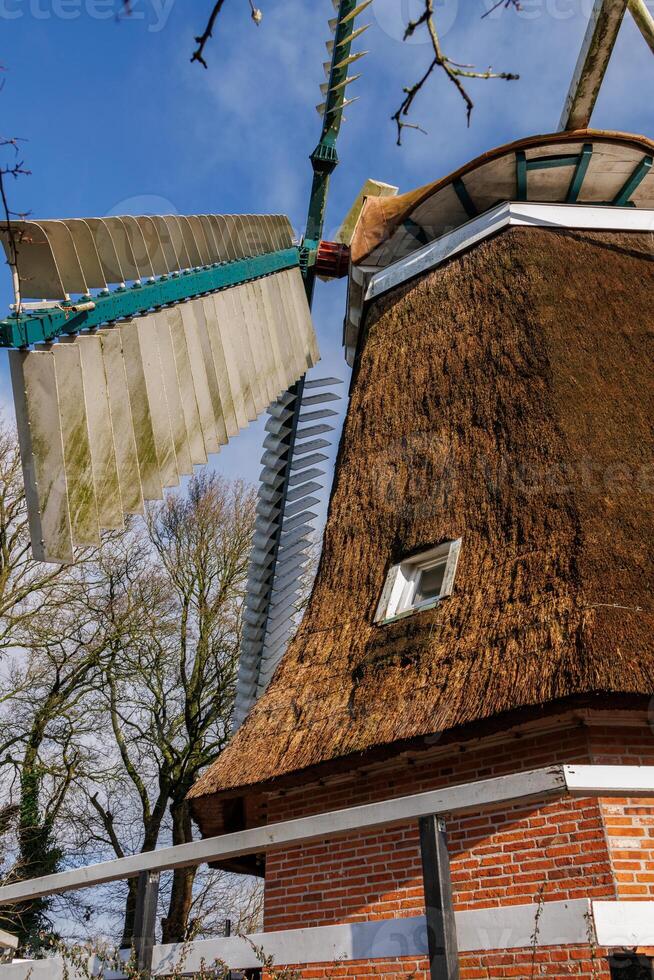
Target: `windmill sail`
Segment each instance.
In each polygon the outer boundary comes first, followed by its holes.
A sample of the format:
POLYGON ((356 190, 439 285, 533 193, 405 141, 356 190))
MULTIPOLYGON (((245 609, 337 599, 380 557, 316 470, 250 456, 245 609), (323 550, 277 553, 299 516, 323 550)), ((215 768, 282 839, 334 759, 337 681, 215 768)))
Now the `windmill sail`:
MULTIPOLYGON (((284 217, 199 215, 16 222, 10 230, 18 245, 16 315, 0 324, 1 340, 16 347, 9 355, 34 557, 45 561, 72 561, 77 547, 100 544, 100 529, 122 527, 124 514, 143 512, 144 502, 159 498, 258 416, 319 359, 318 350, 289 224, 284 217), (25 305, 25 295, 44 297, 39 303, 25 305)), ((9 231, 2 239, 11 262, 9 231)))
MULTIPOLYGON (((320 467, 328 441, 322 438, 332 427, 323 423, 332 411, 318 406, 338 396, 329 391, 308 392, 312 386, 319 388, 339 383, 336 379, 306 380, 302 378, 272 407, 264 449, 256 532, 250 567, 244 636, 241 651, 232 728, 237 729, 257 699, 263 694, 283 654, 295 622, 302 573, 311 539, 311 522, 316 514, 309 509, 319 500, 311 496, 321 488, 313 478, 324 474, 320 467), (321 421, 320 433, 313 432, 318 426, 302 426, 309 421, 321 421)), ((325 44, 332 59, 324 64, 326 80, 320 87, 322 99, 316 108, 322 120, 320 139, 311 156, 313 179, 304 240, 301 247, 304 289, 311 304, 317 268, 317 259, 325 243, 321 242, 330 176, 338 163, 336 146, 345 108, 357 100, 346 96, 348 87, 360 78, 360 74, 348 74, 348 67, 365 56, 366 51, 352 52, 352 45, 368 28, 355 26, 356 19, 373 0, 333 0, 337 15, 328 22, 332 38, 325 44)))

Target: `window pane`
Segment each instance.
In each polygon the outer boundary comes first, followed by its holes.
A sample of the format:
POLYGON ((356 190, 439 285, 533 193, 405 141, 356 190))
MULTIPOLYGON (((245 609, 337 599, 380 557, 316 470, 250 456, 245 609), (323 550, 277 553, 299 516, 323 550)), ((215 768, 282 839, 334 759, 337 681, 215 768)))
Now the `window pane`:
POLYGON ((446 568, 447 558, 443 558, 439 563, 431 567, 420 572, 413 603, 417 604, 440 595, 446 568))

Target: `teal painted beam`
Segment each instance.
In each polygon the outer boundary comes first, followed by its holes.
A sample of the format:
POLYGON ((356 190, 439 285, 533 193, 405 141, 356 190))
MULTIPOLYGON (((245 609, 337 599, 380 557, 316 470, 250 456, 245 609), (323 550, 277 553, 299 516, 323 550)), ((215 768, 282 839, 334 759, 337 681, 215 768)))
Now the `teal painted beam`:
MULTIPOLYGON (((320 140, 310 157, 313 169, 313 178, 304 239, 306 247, 311 248, 322 238, 325 213, 330 177, 339 162, 336 147, 342 121, 343 110, 346 99, 346 83, 353 38, 353 16, 358 9, 357 0, 339 0, 333 50, 328 79, 328 88, 322 122, 320 140)), ((311 305, 315 280, 315 270, 309 260, 304 263, 303 272, 307 296, 311 305)))
POLYGON ((576 153, 571 155, 554 155, 546 157, 542 157, 529 160, 526 163, 527 170, 535 170, 574 166, 577 164, 579 158, 576 153))
POLYGON ((593 151, 593 144, 584 144, 578 158, 574 174, 569 187, 566 199, 566 203, 576 203, 583 184, 593 151))
POLYGON ((611 203, 617 206, 624 206, 628 204, 630 198, 633 193, 650 171, 654 160, 653 156, 645 156, 636 167, 616 196, 611 203))
POLYGON ((518 151, 516 154, 516 171, 517 201, 527 201, 527 163, 524 151, 518 151))
POLYGON ((478 210, 473 202, 465 185, 461 178, 456 178, 453 182, 453 186, 458 198, 464 209, 468 217, 472 218, 478 216, 478 210))
POLYGON ((63 334, 71 334, 98 327, 116 320, 137 316, 151 310, 225 288, 233 286, 299 265, 299 249, 291 248, 274 252, 161 277, 153 282, 121 288, 77 301, 78 305, 92 303, 94 308, 75 312, 75 302, 57 305, 37 313, 10 317, 0 322, 0 347, 22 347, 51 340, 63 334))

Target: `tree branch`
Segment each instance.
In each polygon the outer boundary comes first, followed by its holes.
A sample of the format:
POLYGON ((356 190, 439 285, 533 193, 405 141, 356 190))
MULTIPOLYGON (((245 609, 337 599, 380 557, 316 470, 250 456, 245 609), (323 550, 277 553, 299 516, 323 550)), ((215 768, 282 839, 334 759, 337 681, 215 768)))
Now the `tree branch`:
POLYGON ((204 57, 204 49, 208 41, 212 36, 215 23, 224 3, 224 0, 216 0, 209 17, 204 31, 201 35, 196 36, 195 40, 198 46, 191 56, 191 62, 197 61, 206 69, 208 66, 204 57))
MULTIPOLYGON (((397 145, 401 145, 403 128, 410 128, 425 132, 423 128, 417 124, 404 121, 415 99, 433 73, 438 68, 442 69, 450 81, 457 89, 466 107, 467 120, 469 125, 474 103, 461 79, 503 79, 508 81, 517 80, 519 75, 507 72, 495 73, 490 68, 485 71, 477 71, 473 66, 460 64, 453 61, 443 53, 435 19, 434 0, 424 0, 424 9, 420 16, 407 24, 404 36, 405 41, 414 34, 417 29, 424 26, 428 31, 433 51, 433 58, 425 73, 414 85, 404 88, 405 97, 398 109, 391 118, 397 125, 397 145)), ((500 0, 498 5, 513 6, 519 10, 519 0, 500 0)))

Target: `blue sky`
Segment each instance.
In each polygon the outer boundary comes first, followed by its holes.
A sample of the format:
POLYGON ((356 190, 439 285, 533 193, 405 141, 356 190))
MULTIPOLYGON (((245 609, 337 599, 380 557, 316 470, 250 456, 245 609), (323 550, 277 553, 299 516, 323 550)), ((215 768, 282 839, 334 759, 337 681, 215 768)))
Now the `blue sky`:
MULTIPOLYGON (((308 157, 318 138, 319 120, 315 112, 332 8, 330 0, 258 0, 265 18, 258 28, 250 20, 247 0, 227 0, 214 37, 206 50, 209 70, 190 63, 194 35, 202 30, 211 0, 132 0, 132 16, 115 20, 120 0, 0 0, 5 85, 0 93, 1 135, 24 137, 23 154, 32 175, 11 186, 13 208, 40 217, 159 212, 287 212, 298 231, 303 225, 311 176, 308 157)), ((376 0, 363 17, 373 25, 358 44, 371 52, 360 64, 363 78, 351 88, 361 99, 347 111, 327 215, 327 237, 337 228, 364 180, 371 176, 408 189, 444 175, 473 156, 505 141, 555 129, 593 0, 522 0, 522 12, 501 8, 482 20, 491 0, 437 0, 445 50, 454 60, 521 73, 520 82, 471 82, 469 88, 476 104, 469 129, 461 100, 446 79, 436 75, 417 102, 414 117, 429 133, 406 132, 404 147, 397 148, 391 116, 401 100, 401 88, 414 81, 430 59, 423 37, 402 44, 403 22, 420 8, 417 0, 376 0)), ((654 58, 627 16, 592 124, 654 135, 654 58)), ((316 372, 348 378, 340 346, 344 301, 344 283, 317 283, 315 317, 324 360, 316 372)), ((263 423, 259 421, 224 449, 214 463, 223 473, 257 480, 263 423)), ((5 356, 0 353, 2 403, 11 402, 5 356)), ((6 310, 10 299, 9 273, 0 273, 0 303, 6 310)))

